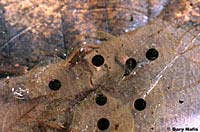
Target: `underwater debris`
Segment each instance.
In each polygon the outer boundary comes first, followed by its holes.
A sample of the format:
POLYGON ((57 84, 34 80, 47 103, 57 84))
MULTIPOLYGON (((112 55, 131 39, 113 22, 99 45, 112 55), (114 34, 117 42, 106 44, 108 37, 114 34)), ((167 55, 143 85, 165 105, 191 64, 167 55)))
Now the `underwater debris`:
MULTIPOLYGON (((199 97, 198 99, 200 71, 197 62, 199 58, 195 57, 200 45, 199 37, 200 27, 198 26, 179 27, 157 18, 156 20, 136 31, 128 33, 119 37, 115 37, 99 45, 87 45, 78 49, 65 60, 61 60, 44 67, 40 67, 30 70, 24 75, 0 80, 1 87, 0 98, 1 105, 0 112, 10 111, 6 115, 0 114, 3 121, 0 122, 2 132, 11 131, 30 131, 34 130, 41 131, 43 130, 48 131, 55 130, 66 131, 68 130, 75 131, 112 130, 114 124, 118 124, 117 128, 120 132, 145 131, 151 128, 155 123, 160 125, 154 128, 155 132, 177 124, 177 118, 181 123, 184 118, 190 119, 191 116, 188 111, 199 113, 198 108, 199 97), (96 98, 99 92, 105 96, 107 101, 101 106, 96 103, 96 98), (124 72, 124 67, 128 68, 130 73, 137 72, 137 74, 129 74, 122 80, 121 76, 124 72), (147 61, 147 53, 150 49, 156 49, 156 52, 149 52, 148 56, 154 58, 147 61), (134 104, 133 100, 143 100, 144 107, 139 106, 140 102, 138 101, 134 104), (180 105, 179 101, 180 97, 184 100, 184 104, 180 105), (191 107, 184 107, 185 111, 181 108, 189 103, 191 107), (102 56, 104 61, 100 64, 96 60, 102 60, 102 56), (164 118, 165 122, 158 120, 164 118), (102 126, 104 119, 106 124, 102 126), (168 89, 169 85, 173 89, 168 89), (195 103, 191 104, 192 99, 195 103), (139 62, 137 66, 136 60, 139 62), (144 63, 146 65, 139 66, 144 63)), ((194 123, 194 127, 198 127, 194 123)))

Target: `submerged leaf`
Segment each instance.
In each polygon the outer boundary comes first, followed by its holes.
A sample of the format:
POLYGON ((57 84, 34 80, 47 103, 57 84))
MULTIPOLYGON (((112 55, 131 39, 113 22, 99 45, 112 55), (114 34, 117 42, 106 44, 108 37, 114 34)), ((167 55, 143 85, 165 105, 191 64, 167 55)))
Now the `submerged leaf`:
POLYGON ((3 112, 9 111, 5 115, 1 114, 2 121, 1 132, 8 131, 32 131, 36 128, 48 131, 51 130, 64 131, 68 130, 75 131, 79 131, 83 130, 90 131, 101 129, 97 125, 98 120, 104 117, 110 122, 107 126, 110 131, 116 128, 116 131, 124 132, 141 131, 149 131, 153 127, 155 131, 166 130, 170 127, 183 127, 188 126, 199 127, 199 124, 193 121, 198 120, 200 112, 198 108, 200 102, 198 96, 199 92, 200 72, 198 63, 200 58, 196 56, 199 51, 199 38, 200 26, 177 27, 169 23, 158 18, 146 26, 135 31, 112 39, 102 45, 85 47, 78 49, 67 61, 63 61, 33 70, 25 75, 7 80, 1 80, 1 100, 2 106, 0 111, 3 112), (125 70, 126 61, 130 58, 134 58, 138 64, 135 68, 130 70, 130 74, 123 77, 125 70), (100 107, 95 102, 95 97, 99 92, 104 94, 108 99, 108 103, 100 107), (143 111, 138 111, 134 106, 134 101, 140 98, 144 99, 147 105, 143 111), (146 57, 147 50, 152 48, 157 50, 160 54, 156 59, 150 60, 146 57), (101 55, 104 59, 102 66, 97 66, 91 61, 95 55, 101 55), (49 86, 55 79, 59 81, 60 85, 58 90, 52 90, 49 86), (28 89, 28 94, 23 94, 23 91, 16 91, 16 86, 24 89, 28 89), (18 92, 20 98, 15 96, 15 92, 18 92), (179 100, 185 101, 180 105, 179 100), (11 116, 13 122, 9 122, 11 116), (20 114, 16 115, 17 110, 20 114))
POLYGON ((200 90, 200 71, 199 67, 200 39, 200 28, 199 24, 189 25, 191 24, 180 24, 176 22, 172 22, 171 19, 163 19, 163 14, 146 25, 136 30, 117 37, 109 37, 108 41, 104 42, 100 45, 86 45, 75 50, 66 60, 62 60, 30 70, 25 75, 0 80, 0 106, 0 131, 3 132, 56 132, 77 132, 81 131, 90 132, 94 131, 123 132, 145 132, 152 131, 159 132, 161 131, 166 132, 176 128, 185 129, 200 129, 200 108, 199 110, 200 100, 199 96, 200 90), (104 98, 97 101, 99 95, 104 98))

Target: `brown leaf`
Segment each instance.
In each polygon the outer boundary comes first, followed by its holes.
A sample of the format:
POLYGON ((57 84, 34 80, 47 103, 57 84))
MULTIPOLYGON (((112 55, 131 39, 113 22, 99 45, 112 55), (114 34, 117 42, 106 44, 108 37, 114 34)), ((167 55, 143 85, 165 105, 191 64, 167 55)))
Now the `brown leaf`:
POLYGON ((11 111, 8 115, 20 120, 15 124, 9 125, 8 116, 2 116, 3 121, 1 127, 1 131, 16 130, 22 130, 31 131, 42 122, 44 129, 54 130, 60 128, 66 131, 65 124, 71 124, 68 130, 81 131, 81 130, 90 131, 99 129, 97 123, 101 118, 106 118, 111 123, 107 131, 112 131, 117 126, 117 131, 123 132, 134 131, 149 131, 152 127, 156 131, 166 130, 173 127, 183 127, 190 126, 199 128, 199 124, 194 120, 198 120, 199 110, 199 80, 200 76, 199 67, 199 56, 198 58, 200 40, 199 42, 199 26, 186 26, 177 28, 176 26, 158 18, 146 26, 122 36, 114 38, 94 48, 90 47, 90 52, 86 52, 86 48, 77 50, 75 54, 72 54, 67 63, 63 61, 33 70, 23 76, 15 78, 10 78, 9 81, 1 80, 1 98, 2 106, 8 107, 1 107, 1 112, 9 111, 16 105, 8 105, 13 102, 19 100, 19 112, 22 113, 21 104, 30 104, 30 101, 37 99, 41 100, 35 107, 30 111, 31 106, 26 106, 23 116, 11 111), (125 63, 128 58, 134 58, 138 64, 128 75, 124 76, 125 68, 125 63), (95 102, 95 97, 100 91, 107 96, 108 102, 105 106, 98 106, 95 102), (142 111, 137 110, 133 102, 139 98, 144 99, 147 104, 146 109, 142 111), (146 54, 149 49, 153 49, 159 53, 154 57, 155 53, 146 54), (73 117, 71 121, 67 123, 69 115, 73 117), (184 102, 182 104, 178 103, 180 99, 184 102), (64 112, 70 112, 66 117, 64 112), (148 59, 152 56, 155 59, 148 59), (57 126, 64 126, 59 128, 57 126))
MULTIPOLYGON (((119 132, 147 132, 152 130, 156 132, 167 131, 176 128, 186 129, 186 127, 190 128, 199 129, 199 113, 199 89, 200 77, 199 62, 200 28, 198 24, 192 25, 180 25, 176 22, 171 21, 173 17, 167 20, 160 16, 145 26, 121 36, 112 38, 100 45, 85 46, 76 50, 66 61, 61 60, 42 67, 35 68, 21 76, 0 80, 0 105, 0 131, 5 132, 11 131, 20 132, 50 132, 56 131, 60 132, 77 131, 84 131, 88 132, 101 130, 119 132), (103 94, 107 99, 104 105, 100 105, 95 101, 99 94, 103 94), (131 58, 132 61, 126 61, 131 58), (137 64, 134 66, 135 60, 137 64)), ((82 4, 83 7, 88 4, 82 4)))

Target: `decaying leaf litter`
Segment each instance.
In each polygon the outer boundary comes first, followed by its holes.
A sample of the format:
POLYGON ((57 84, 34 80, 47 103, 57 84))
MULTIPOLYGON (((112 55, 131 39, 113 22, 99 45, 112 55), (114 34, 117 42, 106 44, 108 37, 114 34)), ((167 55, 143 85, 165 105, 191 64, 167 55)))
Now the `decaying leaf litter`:
POLYGON ((1 80, 1 102, 4 107, 1 108, 2 123, 1 130, 6 131, 10 130, 15 131, 84 131, 98 131, 97 124, 98 120, 103 117, 108 119, 111 123, 109 128, 105 131, 121 131, 119 132, 148 131, 152 130, 160 132, 160 130, 167 131, 167 128, 172 126, 183 127, 187 126, 200 127, 198 122, 200 112, 198 108, 199 104, 199 81, 200 75, 199 64, 199 24, 192 24, 179 25, 173 22, 169 19, 163 19, 163 15, 146 25, 133 32, 128 33, 119 37, 113 37, 108 42, 104 42, 100 45, 87 45, 77 50, 76 53, 72 54, 67 61, 61 60, 59 62, 35 69, 22 76, 1 80), (133 58, 137 61, 137 66, 128 75, 124 76, 126 59, 133 58), (144 111, 138 111, 134 108, 133 103, 137 98, 142 98, 146 100, 147 106, 144 111), (99 107, 95 102, 95 98, 100 92, 107 96, 108 102, 105 106, 99 107), (159 52, 159 57, 155 60, 151 61, 146 58, 146 52, 153 48, 159 52), (92 60, 95 55, 102 55, 105 61, 103 65, 97 67, 92 64, 92 60), (62 87, 57 91, 52 91, 49 87, 49 82, 56 79, 60 81, 62 87), (179 100, 184 100, 183 104, 179 104, 179 100))

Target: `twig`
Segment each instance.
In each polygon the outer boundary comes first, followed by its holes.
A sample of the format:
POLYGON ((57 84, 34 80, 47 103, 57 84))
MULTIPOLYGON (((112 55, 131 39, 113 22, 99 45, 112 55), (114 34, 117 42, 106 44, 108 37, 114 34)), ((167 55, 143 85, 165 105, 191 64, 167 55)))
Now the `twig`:
POLYGON ((19 66, 15 67, 11 66, 0 66, 0 76, 1 74, 14 75, 22 75, 27 72, 28 67, 24 66, 19 66))

